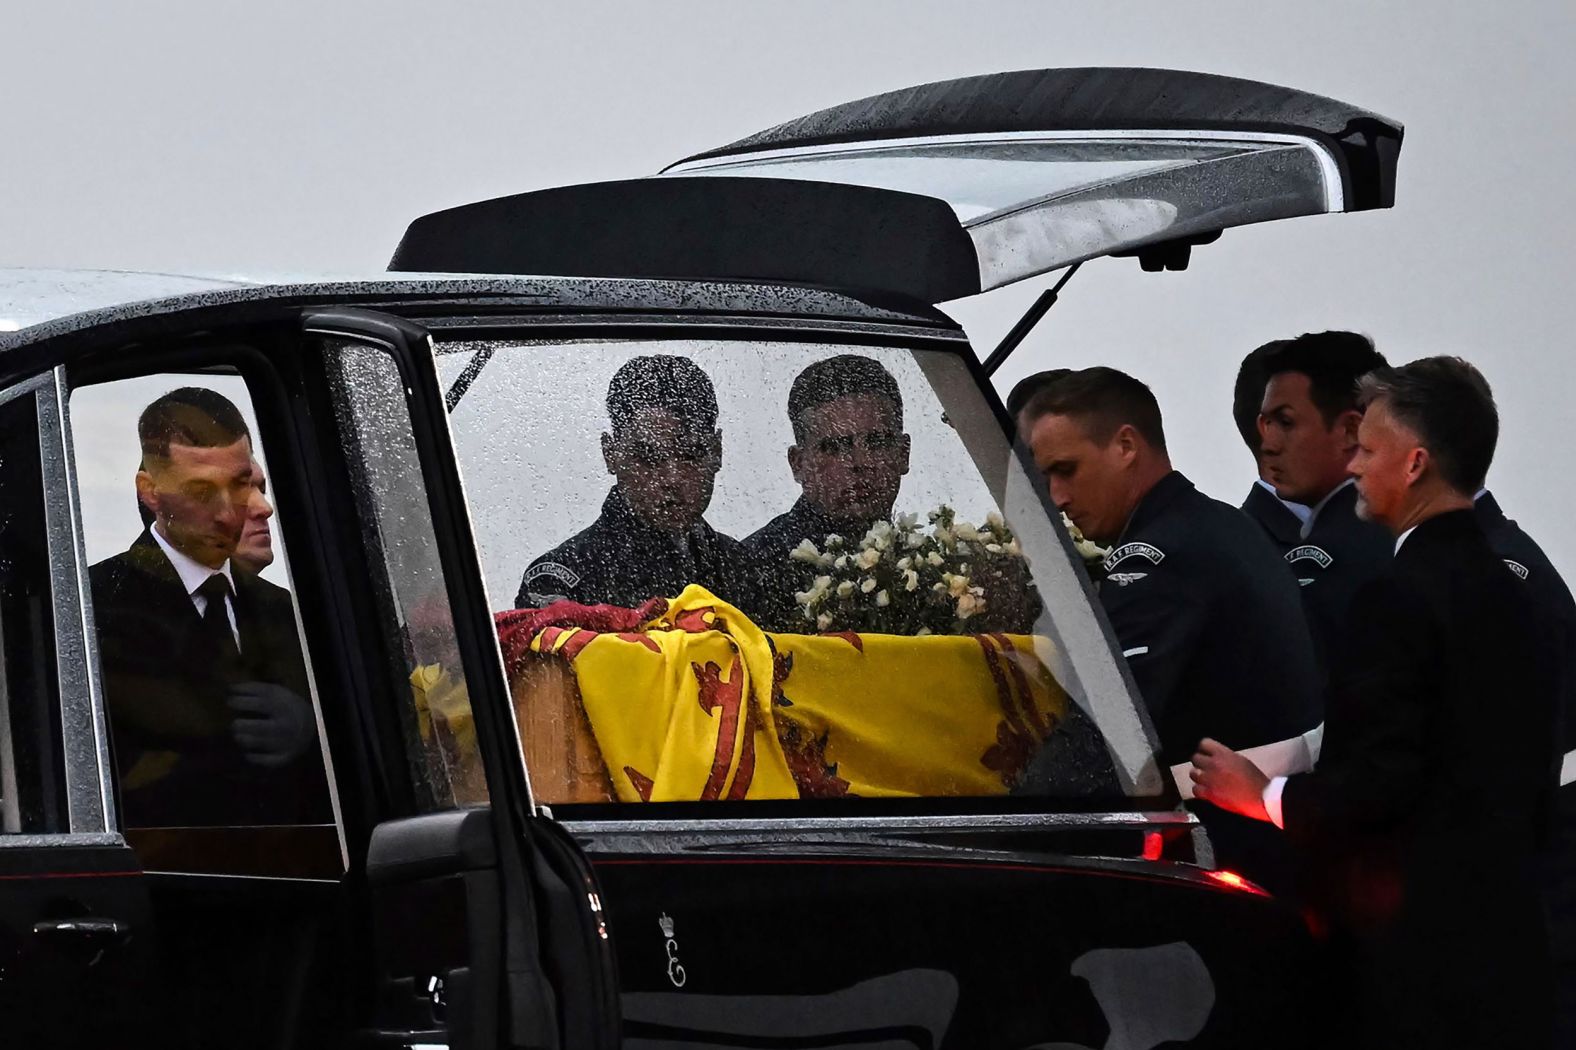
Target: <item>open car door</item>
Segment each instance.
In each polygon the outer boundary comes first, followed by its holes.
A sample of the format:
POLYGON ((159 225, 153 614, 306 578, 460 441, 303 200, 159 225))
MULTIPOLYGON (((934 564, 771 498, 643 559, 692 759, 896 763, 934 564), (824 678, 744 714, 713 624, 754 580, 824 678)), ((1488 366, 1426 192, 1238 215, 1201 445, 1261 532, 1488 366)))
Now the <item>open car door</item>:
POLYGON ((423 1044, 483 1048, 610 1048, 617 1045, 619 1024, 616 972, 593 873, 573 840, 533 804, 456 463, 427 331, 389 315, 349 309, 308 313, 303 330, 323 366, 323 395, 340 444, 357 514, 354 531, 369 554, 368 611, 394 640, 391 679, 417 724, 409 738, 421 743, 428 812, 380 824, 371 835, 365 867, 372 898, 379 1004, 367 1045, 394 1048, 423 1044), (459 740, 461 723, 473 727, 474 740, 459 740))
POLYGON ((833 107, 674 164, 657 177, 554 188, 475 203, 423 216, 411 223, 391 263, 391 270, 516 273, 786 282, 900 295, 932 304, 965 297, 1102 255, 1137 254, 1147 269, 1182 268, 1192 245, 1209 242, 1230 227, 1297 216, 1390 207, 1402 130, 1399 123, 1332 99, 1257 82, 1191 72, 1089 68, 1000 73, 919 86, 833 107))

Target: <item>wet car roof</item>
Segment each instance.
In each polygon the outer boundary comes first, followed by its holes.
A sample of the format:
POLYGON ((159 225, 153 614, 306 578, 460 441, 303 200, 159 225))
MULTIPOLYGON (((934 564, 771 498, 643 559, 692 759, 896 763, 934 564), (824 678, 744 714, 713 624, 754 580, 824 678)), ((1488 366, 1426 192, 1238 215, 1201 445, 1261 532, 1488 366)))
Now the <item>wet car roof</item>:
POLYGON ((0 350, 103 324, 195 309, 284 298, 331 299, 339 296, 401 298, 444 298, 534 300, 533 308, 677 311, 734 314, 787 315, 928 324, 947 323, 944 316, 919 303, 878 304, 850 294, 805 286, 648 279, 405 273, 400 274, 267 276, 201 276, 132 271, 0 268, 0 350))

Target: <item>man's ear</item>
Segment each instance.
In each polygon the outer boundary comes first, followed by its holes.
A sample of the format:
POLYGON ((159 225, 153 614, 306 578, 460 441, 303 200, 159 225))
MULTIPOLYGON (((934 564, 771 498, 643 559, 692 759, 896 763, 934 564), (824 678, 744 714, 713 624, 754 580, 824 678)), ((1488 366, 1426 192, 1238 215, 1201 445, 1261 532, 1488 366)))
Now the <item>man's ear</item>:
POLYGON ((135 486, 139 501, 157 518, 158 514, 158 493, 153 479, 147 469, 140 469, 135 476, 135 486))
POLYGON ((710 456, 716 465, 720 470, 723 449, 722 434, 719 428, 713 431, 710 440, 710 456))
POLYGON ((600 438, 601 451, 607 472, 611 474, 616 474, 615 460, 617 455, 613 442, 613 438, 611 434, 604 432, 600 438))
POLYGON ((1424 477, 1431 466, 1431 456, 1428 450, 1422 447, 1415 447, 1407 453, 1405 482, 1409 487, 1418 484, 1424 477))
POLYGON ((805 451, 795 444, 789 446, 787 450, 787 459, 791 474, 795 480, 802 487, 804 482, 802 472, 804 466, 805 456, 805 451))
POLYGON ((1124 465, 1129 464, 1137 457, 1140 446, 1140 439, 1135 427, 1130 424, 1122 424, 1112 437, 1112 441, 1121 460, 1124 465))
POLYGON ((911 440, 909 435, 905 433, 900 436, 900 443, 901 465, 899 472, 900 476, 905 476, 909 472, 910 466, 911 440))
POLYGON ((1339 415, 1335 421, 1334 428, 1338 429, 1343 446, 1348 449, 1354 448, 1357 443, 1358 430, 1362 420, 1362 413, 1355 409, 1349 409, 1339 415))

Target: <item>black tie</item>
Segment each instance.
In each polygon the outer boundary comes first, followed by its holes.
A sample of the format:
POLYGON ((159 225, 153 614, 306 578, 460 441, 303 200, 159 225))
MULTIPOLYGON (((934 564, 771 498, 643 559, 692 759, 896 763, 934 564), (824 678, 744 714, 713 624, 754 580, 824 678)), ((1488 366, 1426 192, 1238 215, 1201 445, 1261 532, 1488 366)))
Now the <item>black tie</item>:
POLYGON ((214 653, 214 665, 227 672, 235 669, 239 662, 239 653, 229 620, 227 602, 231 590, 228 578, 222 572, 211 575, 194 593, 207 600, 202 616, 202 631, 210 652, 214 653))

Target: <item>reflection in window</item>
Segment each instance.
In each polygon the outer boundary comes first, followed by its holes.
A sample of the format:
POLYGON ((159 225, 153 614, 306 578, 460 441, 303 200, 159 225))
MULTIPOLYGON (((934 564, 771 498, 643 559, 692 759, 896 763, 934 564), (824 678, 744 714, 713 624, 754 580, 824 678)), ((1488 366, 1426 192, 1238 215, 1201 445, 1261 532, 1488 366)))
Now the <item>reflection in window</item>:
POLYGON ((890 349, 677 340, 651 343, 448 344, 439 367, 452 380, 483 354, 491 357, 451 416, 497 621, 535 791, 545 802, 999 795, 1026 790, 1084 796, 1138 791, 1153 756, 1126 687, 1094 708, 1076 669, 1112 659, 1075 566, 965 366, 950 354, 890 349), (1026 778, 1039 757, 1050 752, 1063 768, 1026 778))
POLYGON ((147 377, 78 390, 72 400, 86 534, 97 648, 117 768, 122 824, 129 828, 328 824, 332 816, 315 711, 291 593, 268 578, 278 559, 266 470, 242 382, 236 378, 203 375, 147 377))

